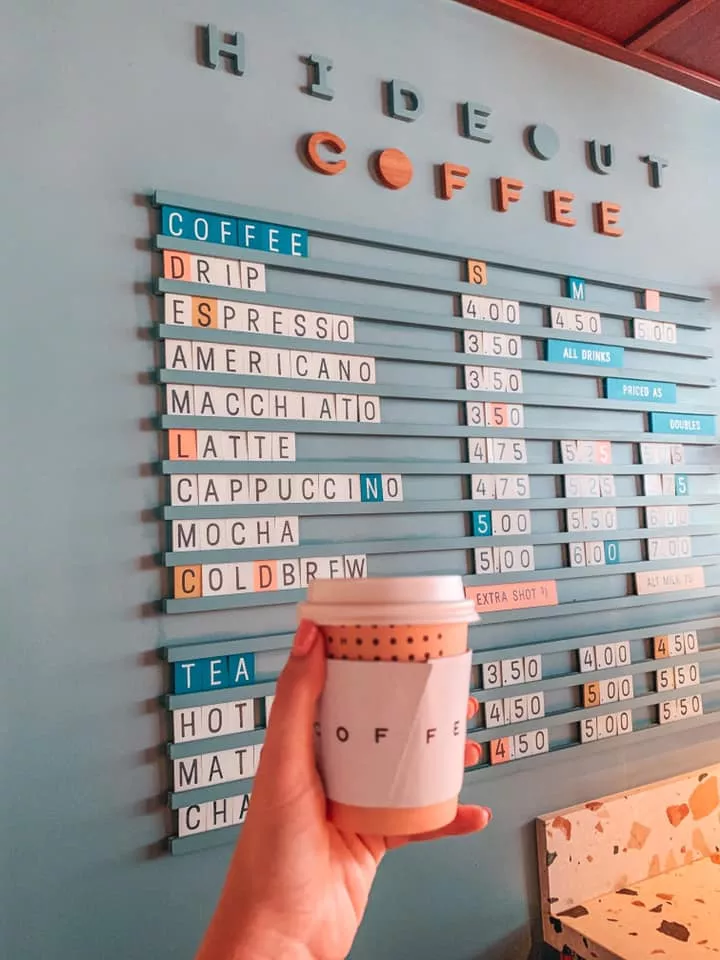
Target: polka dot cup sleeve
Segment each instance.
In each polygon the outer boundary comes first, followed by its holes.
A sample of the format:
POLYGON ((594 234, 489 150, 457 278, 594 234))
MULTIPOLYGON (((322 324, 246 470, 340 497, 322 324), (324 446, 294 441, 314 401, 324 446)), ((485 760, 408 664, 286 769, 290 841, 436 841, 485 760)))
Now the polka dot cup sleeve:
POLYGON ((468 647, 468 625, 478 620, 472 601, 465 598, 461 577, 421 577, 353 580, 312 580, 306 602, 299 605, 298 619, 310 619, 321 627, 325 640, 327 675, 316 726, 318 762, 328 798, 328 816, 342 829, 351 832, 391 835, 410 835, 440 828, 454 819, 462 782, 471 657, 468 647))

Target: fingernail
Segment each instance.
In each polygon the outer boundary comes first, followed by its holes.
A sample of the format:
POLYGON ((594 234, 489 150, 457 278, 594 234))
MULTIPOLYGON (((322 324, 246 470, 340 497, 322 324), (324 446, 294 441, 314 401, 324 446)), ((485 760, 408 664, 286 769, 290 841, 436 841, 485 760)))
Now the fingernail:
POLYGON ((292 657, 301 658, 307 656, 313 647, 318 636, 319 632, 315 624, 311 621, 307 620, 302 620, 295 635, 291 651, 292 657))
POLYGON ((493 819, 493 814, 491 809, 486 807, 482 809, 484 809, 486 813, 487 817, 488 823, 493 819))

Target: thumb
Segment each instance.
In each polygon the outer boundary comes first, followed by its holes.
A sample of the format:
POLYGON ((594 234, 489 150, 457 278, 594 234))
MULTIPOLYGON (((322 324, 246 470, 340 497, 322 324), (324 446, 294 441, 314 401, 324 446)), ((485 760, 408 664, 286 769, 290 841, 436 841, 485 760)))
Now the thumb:
POLYGON ((270 789, 279 800, 290 790, 294 794, 316 777, 314 743, 314 727, 317 705, 325 680, 325 661, 322 632, 311 621, 302 621, 298 628, 288 660, 279 678, 256 781, 256 792, 270 789))

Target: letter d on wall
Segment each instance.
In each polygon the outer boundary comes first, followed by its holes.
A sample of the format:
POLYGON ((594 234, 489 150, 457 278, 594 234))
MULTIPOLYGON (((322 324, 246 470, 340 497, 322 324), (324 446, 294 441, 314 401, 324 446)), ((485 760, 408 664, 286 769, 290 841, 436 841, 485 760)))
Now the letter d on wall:
POLYGON ((416 120, 421 116, 424 110, 424 102, 423 97, 419 90, 411 84, 396 79, 386 83, 387 111, 390 117, 409 122, 416 120))

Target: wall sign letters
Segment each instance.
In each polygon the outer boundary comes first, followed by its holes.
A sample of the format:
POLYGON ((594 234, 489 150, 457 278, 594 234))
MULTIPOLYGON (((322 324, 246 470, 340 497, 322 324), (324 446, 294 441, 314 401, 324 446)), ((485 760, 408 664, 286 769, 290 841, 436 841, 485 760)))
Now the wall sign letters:
MULTIPOLYGON (((341 175, 352 164, 367 165, 367 154, 360 156, 350 151, 343 134, 328 130, 314 131, 303 138, 302 151, 306 163, 317 172, 329 176, 341 175)), ((214 24, 203 28, 203 65, 215 70, 223 59, 229 71, 242 78, 246 73, 246 37, 240 32, 224 33, 214 24)), ((378 107, 389 117, 407 123, 421 122, 425 109, 425 93, 408 79, 388 78, 382 84, 382 100, 378 107)), ((373 162, 377 182, 389 189, 397 190, 408 186, 412 181, 414 172, 412 160, 405 152, 396 148, 384 148, 375 152, 373 162)), ((456 134, 489 147, 493 144, 492 107, 474 99, 456 104, 460 121, 456 134)), ((330 81, 331 72, 337 74, 340 68, 331 57, 313 53, 303 58, 307 69, 307 83, 302 89, 308 95, 326 101, 333 101, 336 95, 330 81)), ((563 148, 558 132, 546 122, 532 122, 524 130, 523 143, 530 154, 543 162, 551 161, 563 148)), ((448 201, 466 186, 471 175, 471 167, 445 160, 436 164, 437 197, 448 201)), ((551 224, 573 228, 577 222, 574 212, 575 194, 559 187, 546 192, 547 219, 551 224)), ((621 206, 609 200, 585 200, 585 204, 592 204, 595 232, 611 237, 622 237, 621 206)), ((586 163, 593 172, 604 177, 611 175, 616 163, 616 151, 613 144, 588 139, 584 145, 586 163)), ((492 179, 489 185, 495 199, 495 211, 507 213, 512 203, 520 202, 524 185, 521 181, 502 176, 492 179)), ((639 156, 638 161, 646 165, 648 186, 655 189, 663 188, 669 161, 650 152, 639 156)), ((261 244, 260 234, 267 240, 268 231, 275 229, 273 225, 262 225, 255 243, 261 244)), ((216 235, 222 225, 214 223, 211 228, 216 235)), ((174 224, 181 223, 176 215, 174 224)), ((253 249, 267 249, 256 245, 253 249)))

